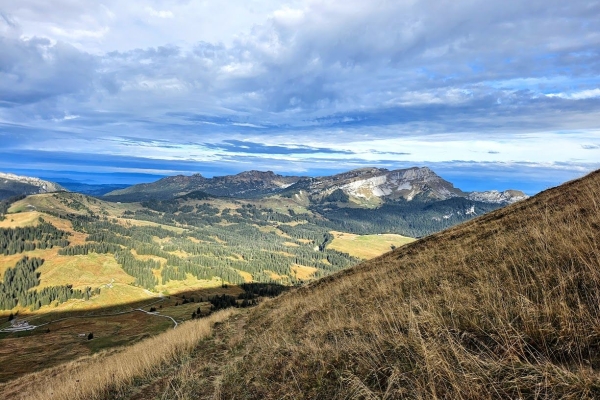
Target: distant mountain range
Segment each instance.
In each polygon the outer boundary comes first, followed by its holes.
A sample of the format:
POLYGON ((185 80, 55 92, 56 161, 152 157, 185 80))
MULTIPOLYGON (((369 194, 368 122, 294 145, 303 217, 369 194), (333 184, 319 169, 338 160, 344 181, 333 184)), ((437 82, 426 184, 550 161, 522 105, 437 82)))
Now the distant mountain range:
MULTIPOLYGON (((157 210, 176 208, 186 201, 216 198, 244 199, 258 205, 267 205, 270 200, 280 199, 293 202, 326 220, 329 228, 358 234, 395 233, 413 237, 419 237, 441 230, 503 206, 527 198, 523 192, 513 190, 476 192, 464 192, 426 167, 391 170, 379 168, 362 168, 330 176, 317 177, 283 176, 270 171, 248 171, 235 175, 207 178, 200 175, 166 177, 152 183, 140 184, 123 188, 116 185, 91 185, 68 182, 64 183, 70 190, 97 197, 110 202, 139 203, 144 207, 157 210)), ((7 174, 0 174, 0 199, 16 196, 66 190, 62 185, 44 180, 7 174)))
POLYGON ((12 197, 24 195, 47 193, 48 192, 63 191, 67 190, 59 184, 33 177, 20 176, 13 174, 0 172, 0 200, 12 197))
POLYGON ((164 178, 152 183, 140 184, 107 193, 103 198, 112 201, 134 202, 148 200, 170 200, 194 192, 200 191, 213 196, 241 198, 254 198, 277 195, 289 197, 304 205, 326 202, 351 203, 356 205, 377 206, 389 201, 406 200, 437 201, 455 198, 463 198, 484 203, 507 204, 529 197, 522 192, 511 190, 504 191, 464 192, 442 178, 426 167, 391 170, 379 168, 363 168, 335 175, 315 178, 277 175, 271 171, 248 171, 235 175, 206 178, 199 174, 188 176, 181 175, 164 178))
POLYGON ((427 167, 390 170, 379 168, 362 168, 330 176, 318 177, 288 176, 278 175, 271 171, 248 171, 233 175, 206 178, 199 174, 188 176, 181 175, 166 177, 154 182, 129 186, 121 184, 86 184, 73 181, 55 182, 34 177, 29 177, 6 173, 0 173, 0 199, 16 196, 68 190, 94 196, 101 196, 108 201, 136 202, 151 200, 168 200, 195 193, 204 193, 211 196, 252 199, 278 195, 291 198, 304 205, 327 202, 350 203, 359 206, 378 206, 385 202, 401 200, 439 201, 454 198, 462 198, 479 202, 498 204, 509 204, 529 197, 522 192, 514 190, 499 191, 495 190, 480 192, 464 192, 439 176, 427 167))
POLYGON ((169 200, 192 192, 201 191, 214 196, 244 198, 255 198, 275 194, 303 178, 299 177, 277 175, 270 171, 264 172, 252 170, 235 175, 219 176, 212 178, 206 178, 199 174, 188 176, 179 175, 164 178, 152 183, 134 185, 124 189, 113 191, 105 195, 105 199, 113 201, 134 202, 146 200, 169 200))

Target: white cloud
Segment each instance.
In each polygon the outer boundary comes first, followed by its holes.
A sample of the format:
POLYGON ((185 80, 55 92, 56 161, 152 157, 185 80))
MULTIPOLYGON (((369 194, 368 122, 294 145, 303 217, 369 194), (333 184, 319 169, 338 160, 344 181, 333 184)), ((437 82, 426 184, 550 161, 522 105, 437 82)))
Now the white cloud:
POLYGON ((146 7, 145 10, 150 16, 160 18, 174 18, 174 15, 172 11, 168 10, 164 10, 158 11, 151 7, 146 7))
POLYGON ((77 29, 68 31, 56 26, 51 26, 50 31, 54 34, 53 37, 59 37, 64 40, 65 39, 69 39, 78 41, 83 38, 96 38, 96 39, 104 37, 111 30, 107 27, 103 27, 97 30, 87 30, 77 29))
POLYGON ((596 98, 600 97, 600 88, 596 88, 594 89, 584 90, 576 92, 566 93, 562 93, 548 94, 547 97, 556 97, 575 100, 580 100, 587 99, 596 98))

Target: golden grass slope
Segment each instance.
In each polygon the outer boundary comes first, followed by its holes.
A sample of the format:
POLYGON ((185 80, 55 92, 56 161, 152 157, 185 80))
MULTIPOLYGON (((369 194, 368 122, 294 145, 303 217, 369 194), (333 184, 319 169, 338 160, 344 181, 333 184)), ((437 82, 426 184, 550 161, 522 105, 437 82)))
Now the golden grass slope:
POLYGON ((403 245, 413 242, 415 239, 395 234, 361 235, 333 231, 334 239, 328 246, 328 248, 347 253, 353 256, 364 260, 376 257, 403 245))
POLYGON ((237 359, 226 368, 219 390, 223 398, 446 398, 450 399, 513 398, 600 398, 600 384, 600 173, 596 172, 589 176, 412 244, 284 296, 257 309, 250 316, 244 346, 237 359))
MULTIPOLYGON (((202 344, 189 363, 172 363, 172 368, 150 383, 125 379, 130 385, 118 392, 121 398, 135 398, 135 392, 152 387, 151 398, 256 399, 490 399, 600 399, 600 171, 588 176, 406 246, 262 304, 243 316, 244 330, 239 323, 228 325, 202 344), (211 367, 214 377, 203 373, 214 354, 202 350, 216 347, 222 355, 220 364, 211 367)), ((46 377, 48 381, 38 382, 37 375, 23 378, 36 384, 22 391, 71 385, 77 391, 72 379, 46 377)), ((112 383, 97 377, 88 383, 97 398, 111 398, 112 383)), ((81 371, 92 376, 111 363, 83 366, 81 371)), ((139 353, 151 353, 150 342, 135 349, 139 353)), ((160 342, 183 340, 174 336, 156 338, 160 342)))

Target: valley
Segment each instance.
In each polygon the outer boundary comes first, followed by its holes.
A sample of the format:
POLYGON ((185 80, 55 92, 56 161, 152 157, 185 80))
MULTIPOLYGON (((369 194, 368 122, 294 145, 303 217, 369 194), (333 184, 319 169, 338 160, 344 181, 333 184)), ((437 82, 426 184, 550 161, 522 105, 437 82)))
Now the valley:
POLYGON ((205 317, 224 307, 236 306, 240 309, 255 305, 292 287, 300 287, 401 247, 415 240, 410 237, 426 235, 497 208, 511 200, 505 196, 500 203, 469 199, 464 193, 426 169, 395 172, 395 181, 401 192, 376 187, 372 183, 385 184, 390 173, 375 168, 310 181, 254 171, 211 181, 200 176, 165 178, 169 184, 142 185, 97 198, 65 190, 4 199, 0 224, 0 276, 4 277, 0 289, 0 340, 5 346, 0 361, 15 366, 0 374, 0 382, 13 380, 24 374, 63 364, 78 358, 131 345, 191 320, 205 317), (409 181, 398 184, 402 174, 407 174, 409 181), (373 174, 381 174, 385 177, 373 179, 373 174))

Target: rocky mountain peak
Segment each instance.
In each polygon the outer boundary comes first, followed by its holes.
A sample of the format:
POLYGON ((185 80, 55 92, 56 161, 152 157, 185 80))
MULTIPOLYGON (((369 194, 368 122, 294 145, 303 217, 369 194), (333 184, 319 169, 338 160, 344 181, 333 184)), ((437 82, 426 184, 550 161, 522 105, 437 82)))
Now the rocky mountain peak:
POLYGON ((28 195, 59 191, 65 191, 67 190, 57 183, 44 180, 34 177, 22 176, 9 173, 0 173, 0 198, 1 198, 24 194, 28 195))
POLYGON ((302 204, 308 204, 312 201, 332 201, 331 199, 347 199, 351 202, 375 206, 384 202, 403 199, 409 201, 418 198, 424 200, 444 200, 456 197, 463 197, 477 201, 497 203, 510 203, 526 197, 522 192, 487 192, 465 193, 427 167, 415 167, 403 169, 391 170, 383 168, 365 167, 330 176, 311 178, 278 175, 271 171, 250 170, 234 175, 221 176, 206 178, 199 174, 188 176, 180 175, 166 178, 154 183, 138 185, 109 193, 106 197, 129 201, 147 198, 168 199, 198 190, 214 196, 250 198, 281 194, 302 200, 302 204))

